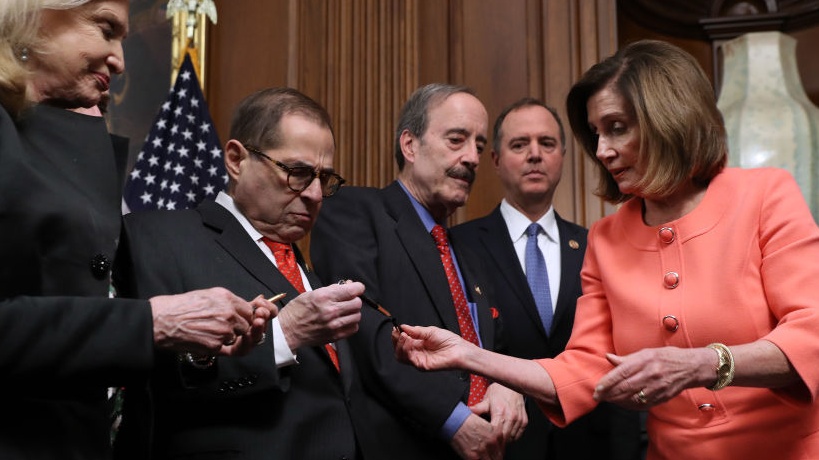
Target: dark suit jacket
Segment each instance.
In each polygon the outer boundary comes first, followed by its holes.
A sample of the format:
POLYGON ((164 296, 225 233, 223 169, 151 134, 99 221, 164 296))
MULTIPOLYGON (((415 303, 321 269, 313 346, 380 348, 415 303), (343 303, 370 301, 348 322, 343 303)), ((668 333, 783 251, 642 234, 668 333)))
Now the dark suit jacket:
MULTIPOLYGON (((268 340, 244 357, 218 358, 211 369, 197 369, 168 355, 161 355, 149 389, 153 404, 153 458, 195 458, 288 459, 316 460, 360 458, 357 443, 366 459, 389 458, 379 447, 374 423, 379 423, 378 409, 362 392, 355 367, 345 341, 337 343, 342 374, 336 371, 323 347, 306 347, 296 350, 299 364, 276 369, 272 339, 268 340)), ((283 307, 299 294, 267 258, 230 212, 215 202, 204 202, 195 210, 133 213, 126 216, 124 237, 115 270, 115 280, 121 294, 143 297, 221 286, 246 299, 286 292, 283 307)), ((135 407, 144 407, 144 403, 127 388, 122 437, 124 450, 117 446, 117 457, 146 458, 134 450, 132 417, 135 407)), ((308 271, 311 286, 319 287, 319 280, 308 271)))
POLYGON ((16 126, 5 111, 0 109, 0 271, 0 373, 3 377, 0 383, 0 459, 102 459, 110 457, 109 438, 110 421, 106 398, 106 386, 125 384, 146 375, 153 361, 152 320, 148 302, 108 299, 110 266, 103 261, 113 259, 120 226, 121 175, 117 171, 112 143, 102 119, 42 105, 31 110, 16 126))
MULTIPOLYGON (((438 326, 458 333, 459 329, 452 299, 438 250, 399 183, 395 182, 384 189, 345 187, 325 202, 311 236, 311 255, 319 275, 325 282, 341 279, 353 279, 364 283, 370 296, 405 324, 438 326)), ((403 421, 405 429, 391 434, 397 438, 391 442, 406 444, 403 458, 456 458, 449 444, 439 436, 439 430, 459 401, 465 403, 469 386, 468 374, 458 371, 423 372, 395 361, 391 338, 391 325, 384 317, 370 309, 365 309, 359 332, 349 340, 356 357, 361 362, 365 384, 403 421)), ((453 237, 451 241, 465 281, 467 294, 478 305, 480 337, 485 348, 495 349, 495 326, 490 313, 490 301, 484 290, 484 279, 476 269, 474 255, 465 250, 453 237)))
MULTIPOLYGON (((551 329, 547 337, 540 320, 533 296, 509 235, 509 231, 498 206, 490 215, 453 227, 452 234, 480 254, 489 271, 498 275, 493 278, 493 290, 504 327, 504 342, 508 349, 508 354, 527 359, 554 357, 564 349, 570 337, 574 321, 576 300, 581 294, 580 272, 587 244, 587 230, 563 219, 555 213, 560 238, 561 258, 561 280, 551 329)), ((512 460, 547 459, 638 459, 640 435, 638 414, 609 404, 601 404, 595 411, 562 430, 551 425, 532 399, 527 400, 529 424, 523 438, 508 446, 506 458, 512 460)))

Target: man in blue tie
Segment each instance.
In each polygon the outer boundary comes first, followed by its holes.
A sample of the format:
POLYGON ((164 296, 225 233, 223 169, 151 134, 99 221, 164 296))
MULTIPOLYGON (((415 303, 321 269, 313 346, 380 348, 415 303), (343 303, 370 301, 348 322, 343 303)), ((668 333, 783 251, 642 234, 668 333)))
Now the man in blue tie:
MULTIPOLYGON (((514 103, 501 112, 494 126, 492 160, 505 192, 505 197, 497 208, 486 216, 452 228, 453 239, 472 248, 497 275, 492 280, 509 355, 528 359, 553 357, 563 350, 570 336, 574 320, 576 299, 581 295, 580 272, 586 246, 586 229, 562 219, 552 207, 555 190, 560 180, 565 152, 565 132, 557 112, 537 99, 525 98, 514 103)), ((550 424, 531 399, 527 404, 529 425, 520 440, 507 446, 505 459, 639 459, 639 415, 602 403, 597 410, 565 429, 559 429, 550 424)))

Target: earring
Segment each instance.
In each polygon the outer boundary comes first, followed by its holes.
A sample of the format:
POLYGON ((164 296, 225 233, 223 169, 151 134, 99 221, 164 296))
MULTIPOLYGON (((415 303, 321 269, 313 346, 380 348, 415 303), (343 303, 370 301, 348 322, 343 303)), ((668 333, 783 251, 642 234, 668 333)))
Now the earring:
POLYGON ((29 51, 27 47, 23 47, 20 51, 19 59, 24 63, 28 61, 29 59, 29 51))

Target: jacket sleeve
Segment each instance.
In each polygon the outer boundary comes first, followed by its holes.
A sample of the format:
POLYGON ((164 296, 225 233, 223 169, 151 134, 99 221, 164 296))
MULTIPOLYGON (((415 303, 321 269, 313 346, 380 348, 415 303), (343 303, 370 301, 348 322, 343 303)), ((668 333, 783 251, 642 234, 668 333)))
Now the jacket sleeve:
POLYGON ((0 334, 0 372, 7 383, 20 384, 45 381, 65 383, 90 381, 108 386, 124 385, 127 380, 147 374, 153 363, 153 326, 149 303, 145 301, 118 299, 73 297, 29 297, 21 296, 0 301, 0 323, 4 331, 0 334))

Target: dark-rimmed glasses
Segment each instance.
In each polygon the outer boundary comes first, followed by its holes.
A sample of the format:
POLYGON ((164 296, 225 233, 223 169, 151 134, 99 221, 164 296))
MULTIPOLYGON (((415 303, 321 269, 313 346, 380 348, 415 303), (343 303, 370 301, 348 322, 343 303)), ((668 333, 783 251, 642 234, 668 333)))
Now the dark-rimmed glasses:
POLYGON ((273 163, 287 173, 287 184, 290 190, 296 193, 300 193, 307 189, 318 176, 320 182, 322 195, 324 197, 332 196, 345 183, 345 179, 335 173, 320 171, 316 171, 313 167, 307 166, 288 166, 270 157, 257 148, 243 143, 244 148, 253 153, 273 163))

